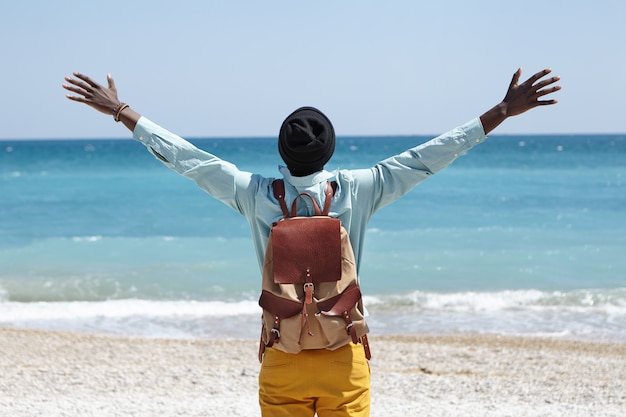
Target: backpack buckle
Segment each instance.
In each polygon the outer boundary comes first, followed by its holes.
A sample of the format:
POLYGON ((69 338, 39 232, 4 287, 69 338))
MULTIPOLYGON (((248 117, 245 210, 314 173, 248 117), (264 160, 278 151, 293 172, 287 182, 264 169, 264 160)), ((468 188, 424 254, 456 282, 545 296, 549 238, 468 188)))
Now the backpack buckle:
POLYGON ((310 282, 306 282, 303 286, 305 294, 305 300, 304 304, 307 305, 307 304, 311 304, 313 300, 314 288, 314 284, 310 282))
POLYGON ((269 331, 275 335, 275 340, 281 339, 280 338, 280 330, 276 328, 273 328, 269 331))

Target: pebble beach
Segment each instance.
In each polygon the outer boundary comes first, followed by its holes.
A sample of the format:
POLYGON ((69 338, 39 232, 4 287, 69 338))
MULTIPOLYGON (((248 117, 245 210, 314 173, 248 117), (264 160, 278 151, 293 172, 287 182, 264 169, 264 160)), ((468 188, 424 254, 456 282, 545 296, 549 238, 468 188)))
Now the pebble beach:
MULTIPOLYGON (((257 357, 258 340, 197 340, 133 338, 81 333, 2 328, 0 334, 0 416, 260 416, 257 400, 257 380, 259 369, 257 357)), ((377 336, 370 337, 373 356, 370 363, 372 374, 372 416, 403 417, 408 415, 437 416, 626 416, 626 344, 488 335, 437 335, 377 336)))

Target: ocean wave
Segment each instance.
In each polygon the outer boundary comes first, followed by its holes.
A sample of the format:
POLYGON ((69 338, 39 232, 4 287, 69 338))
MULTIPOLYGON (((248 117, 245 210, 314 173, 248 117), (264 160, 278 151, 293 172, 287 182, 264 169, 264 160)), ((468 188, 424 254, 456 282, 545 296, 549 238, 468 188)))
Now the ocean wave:
POLYGON ((383 311, 388 310, 394 310, 405 307, 420 310, 433 310, 466 312, 491 311, 498 311, 512 309, 542 309, 557 308, 605 310, 614 313, 621 313, 626 315, 626 286, 625 288, 603 289, 581 289, 566 291, 555 291, 549 292, 532 289, 520 290, 509 290, 493 292, 465 292, 443 293, 416 291, 405 294, 382 295, 365 297, 365 301, 368 307, 383 311))
POLYGON ((0 303, 0 322, 35 321, 48 321, 74 319, 79 317, 83 319, 91 319, 100 317, 120 318, 138 316, 149 318, 164 317, 202 317, 211 316, 215 317, 230 316, 260 312, 258 305, 255 301, 240 301, 232 302, 212 301, 208 302, 192 301, 160 301, 129 299, 125 300, 116 300, 92 302, 83 301, 65 302, 44 302, 24 303, 8 302, 0 303))
POLYGON ((70 239, 74 242, 96 242, 101 241, 103 237, 99 235, 94 235, 96 236, 75 236, 70 239))
POLYGON ((252 301, 223 302, 219 301, 204 302, 194 301, 161 301, 129 299, 108 301, 36 302, 29 303, 13 302, 0 302, 0 326, 53 330, 91 332, 129 336, 164 338, 241 337, 250 337, 257 331, 251 327, 251 323, 261 323, 256 318, 260 317, 261 310, 257 303, 252 301))
MULTIPOLYGON (((363 299, 369 313, 368 322, 374 334, 456 333, 465 332, 574 338, 626 342, 626 288, 606 289, 543 292, 535 290, 441 293, 414 292, 406 294, 367 296, 363 299)), ((130 336, 165 338, 258 338, 261 310, 255 299, 220 301, 122 299, 124 300, 35 302, 0 301, 0 326, 71 331, 81 331, 130 336)))

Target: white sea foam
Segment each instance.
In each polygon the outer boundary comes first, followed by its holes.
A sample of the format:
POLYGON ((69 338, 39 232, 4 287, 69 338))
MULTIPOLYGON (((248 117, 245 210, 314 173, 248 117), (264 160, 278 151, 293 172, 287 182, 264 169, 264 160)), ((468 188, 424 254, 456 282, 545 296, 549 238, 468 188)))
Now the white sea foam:
POLYGON ((8 302, 0 303, 1 322, 73 320, 78 319, 88 320, 101 317, 120 318, 139 316, 147 318, 170 317, 211 317, 232 316, 243 314, 251 314, 257 312, 259 308, 256 302, 252 301, 225 302, 219 301, 166 301, 136 300, 130 299, 93 302, 80 301, 68 302, 51 302, 17 303, 8 302))
POLYGON ((492 292, 477 292, 471 291, 463 292, 443 293, 416 291, 400 295, 384 295, 365 297, 366 303, 370 306, 383 310, 394 309, 398 306, 410 306, 416 309, 425 310, 489 312, 500 311, 508 309, 547 309, 598 310, 616 313, 626 314, 626 287, 613 289, 584 289, 568 291, 542 291, 534 289, 516 290, 508 290, 492 292))
POLYGON ((102 240, 102 236, 76 236, 72 237, 72 242, 95 242, 100 241, 102 240))
POLYGON ((230 337, 250 337, 253 329, 246 329, 244 324, 259 323, 253 318, 260 317, 261 310, 257 303, 252 301, 222 302, 125 300, 112 300, 95 302, 42 302, 30 303, 0 302, 0 325, 28 328, 73 331, 85 331, 129 336, 190 338, 223 336, 230 337), (241 320, 244 326, 236 325, 241 320))
MULTIPOLYGON (((415 292, 403 295, 366 296, 364 301, 370 313, 368 320, 373 334, 422 333, 445 333, 466 332, 561 337, 594 340, 626 341, 626 289, 612 290, 578 290, 567 293, 532 290, 508 291, 486 293, 468 292, 446 294, 415 292)), ((260 308, 255 300, 223 301, 165 301, 126 299, 127 300, 19 303, 5 301, 0 303, 0 325, 33 328, 97 332, 132 336, 189 338, 258 337, 260 308)))

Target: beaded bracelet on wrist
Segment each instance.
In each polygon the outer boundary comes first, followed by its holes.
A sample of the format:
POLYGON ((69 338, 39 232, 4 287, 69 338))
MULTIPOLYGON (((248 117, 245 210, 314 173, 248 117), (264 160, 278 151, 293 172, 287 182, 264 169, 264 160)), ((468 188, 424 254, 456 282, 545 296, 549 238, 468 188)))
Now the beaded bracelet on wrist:
POLYGON ((120 116, 123 110, 130 106, 129 105, 125 103, 120 102, 114 109, 114 118, 116 122, 119 122, 120 120, 120 116))

